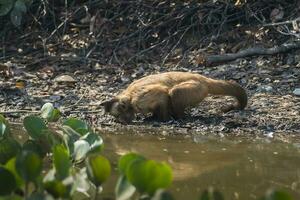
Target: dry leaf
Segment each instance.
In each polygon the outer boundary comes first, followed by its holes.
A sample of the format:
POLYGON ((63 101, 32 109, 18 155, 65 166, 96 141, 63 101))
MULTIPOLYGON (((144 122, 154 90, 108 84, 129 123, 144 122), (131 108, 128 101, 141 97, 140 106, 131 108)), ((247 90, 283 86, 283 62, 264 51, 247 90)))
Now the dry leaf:
POLYGON ((17 81, 15 85, 16 88, 20 89, 24 89, 25 87, 25 82, 23 81, 17 81))

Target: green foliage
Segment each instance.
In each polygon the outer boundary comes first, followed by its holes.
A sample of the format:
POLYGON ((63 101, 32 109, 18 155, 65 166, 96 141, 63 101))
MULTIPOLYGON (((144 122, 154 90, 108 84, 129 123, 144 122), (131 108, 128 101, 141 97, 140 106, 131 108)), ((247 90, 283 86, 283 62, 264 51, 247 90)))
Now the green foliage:
POLYGON ((157 162, 153 160, 148 160, 138 159, 134 161, 127 167, 126 174, 126 176, 131 184, 135 186, 139 192, 148 194, 148 195, 152 196, 155 192, 155 191, 159 189, 166 188, 171 184, 172 180, 172 171, 170 167, 165 163, 163 163, 157 162))
POLYGON ((56 180, 51 181, 45 182, 44 186, 47 191, 48 192, 55 198, 67 198, 69 195, 69 191, 68 187, 64 184, 63 185, 62 181, 56 180))
POLYGON ((20 196, 16 195, 8 195, 10 196, 6 196, 0 197, 0 200, 22 200, 24 199, 20 196))
POLYGON ((274 189, 267 191, 265 195, 261 200, 293 200, 293 199, 290 194, 287 193, 283 191, 277 190, 272 190, 274 189))
POLYGON ((46 150, 44 146, 43 146, 38 142, 34 140, 30 139, 28 140, 23 144, 22 149, 22 150, 31 151, 37 153, 40 157, 44 158, 42 157, 46 156, 47 151, 46 150))
POLYGON ((0 0, 0 16, 4 16, 8 14, 13 7, 14 5, 14 1, 12 0, 0 0))
POLYGON ((53 163, 56 171, 56 175, 59 180, 62 180, 69 176, 70 169, 71 167, 71 163, 69 153, 66 148, 62 145, 57 145, 53 147, 53 163))
POLYGON ((151 199, 152 200, 174 200, 174 197, 169 193, 164 190, 157 190, 155 194, 151 199))
POLYGON ((200 200, 224 200, 224 198, 222 194, 218 191, 213 188, 210 188, 206 190, 202 193, 200 200))
POLYGON ((73 118, 71 118, 66 120, 63 124, 62 129, 65 134, 63 139, 69 151, 72 156, 73 160, 75 160, 75 162, 80 162, 84 160, 89 153, 100 153, 103 147, 103 141, 101 137, 97 134, 93 133, 90 127, 84 122, 80 120, 73 118))
POLYGON ((86 168, 88 177, 94 184, 97 187, 101 186, 108 178, 110 176, 111 170, 110 162, 104 157, 100 155, 92 155, 88 157, 86 161, 86 168))
POLYGON ((47 129, 47 127, 45 123, 42 118, 35 116, 32 115, 25 117, 23 123, 26 130, 29 135, 34 139, 38 139, 45 135, 44 134, 44 133, 47 129))
POLYGON ((9 124, 6 119, 5 119, 3 115, 0 114, 0 138, 3 137, 8 136, 10 132, 10 128, 9 124))
POLYGON ((18 155, 16 159, 16 170, 22 179, 24 179, 25 182, 35 182, 42 170, 42 161, 40 157, 36 153, 29 151, 22 151, 21 154, 18 155))
POLYGON ((78 133, 82 136, 88 133, 88 132, 92 132, 91 129, 86 122, 83 121, 75 118, 70 118, 66 120, 65 120, 63 124, 63 125, 68 126, 78 133))
POLYGON ((5 164, 4 168, 5 167, 8 170, 14 175, 16 182, 18 188, 19 188, 24 185, 24 181, 23 180, 18 173, 16 169, 16 157, 15 157, 11 159, 5 164))
POLYGON ((41 117, 45 119, 49 122, 54 122, 58 121, 59 117, 60 119, 61 114, 59 110, 55 108, 54 107, 52 103, 47 103, 43 105, 41 109, 41 117))
POLYGON ((15 140, 12 138, 0 138, 0 164, 4 164, 13 157, 14 157, 20 152, 21 148, 20 144, 15 140))
POLYGON ((138 154, 134 153, 129 153, 125 155, 124 155, 119 159, 118 164, 118 168, 120 172, 120 173, 125 174, 126 174, 126 172, 128 168, 128 167, 133 161, 138 160, 144 160, 146 159, 142 156, 138 154))
POLYGON ((29 200, 53 200, 55 199, 51 196, 42 192, 36 192, 32 193, 28 199, 29 200))
POLYGON ((8 195, 12 193, 16 188, 17 185, 16 182, 14 175, 8 170, 3 167, 0 167, 0 195, 8 195))
POLYGON ((17 27, 19 27, 21 24, 23 16, 25 15, 28 9, 32 2, 32 0, 0 0, 0 16, 4 16, 9 14, 10 12, 10 19, 13 25, 17 27))
POLYGON ((116 186, 115 191, 116 200, 124 200, 128 199, 134 194, 136 190, 134 186, 128 181, 125 175, 120 175, 122 176, 119 176, 116 186))

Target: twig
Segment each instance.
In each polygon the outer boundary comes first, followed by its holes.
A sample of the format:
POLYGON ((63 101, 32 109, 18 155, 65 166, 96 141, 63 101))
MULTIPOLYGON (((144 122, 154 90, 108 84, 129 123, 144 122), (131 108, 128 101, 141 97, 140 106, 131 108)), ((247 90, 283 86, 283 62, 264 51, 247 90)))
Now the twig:
POLYGON ((102 108, 101 110, 77 110, 69 111, 67 112, 74 113, 99 113, 103 112, 102 108))
POLYGON ((60 24, 59 24, 57 28, 53 31, 52 32, 46 39, 46 41, 50 39, 61 27, 65 25, 66 22, 70 19, 72 19, 70 18, 74 16, 72 15, 74 15, 83 7, 80 7, 76 9, 70 16, 66 17, 64 21, 60 24))
POLYGON ((165 57, 162 62, 162 66, 163 66, 165 62, 170 55, 175 49, 179 44, 181 41, 183 37, 186 33, 192 26, 191 24, 189 27, 185 29, 185 30, 177 42, 172 48, 169 52, 165 57))
POLYGON ((269 26, 275 26, 282 25, 291 24, 295 22, 300 21, 300 17, 297 18, 293 20, 289 20, 281 22, 273 23, 265 24, 261 25, 264 27, 269 26))

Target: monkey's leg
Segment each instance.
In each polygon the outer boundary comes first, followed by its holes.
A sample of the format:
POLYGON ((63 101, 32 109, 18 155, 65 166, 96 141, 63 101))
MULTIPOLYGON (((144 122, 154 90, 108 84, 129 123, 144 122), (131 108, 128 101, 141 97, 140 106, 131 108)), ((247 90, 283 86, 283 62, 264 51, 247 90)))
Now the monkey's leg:
POLYGON ((154 119, 158 119, 160 121, 168 121, 170 118, 170 113, 169 106, 170 102, 169 104, 168 99, 170 98, 166 97, 166 101, 162 102, 160 102, 154 110, 153 113, 153 117, 154 119))
POLYGON ((201 102, 208 94, 208 91, 206 87, 199 82, 193 81, 189 81, 181 83, 175 86, 170 90, 169 94, 171 98, 172 112, 173 117, 176 119, 184 117, 184 112, 187 107, 195 106, 201 102))
POLYGON ((144 110, 150 111, 152 114, 152 119, 162 121, 166 121, 170 119, 170 99, 167 88, 160 85, 150 85, 144 89, 145 91, 141 96, 141 97, 138 101, 138 106, 141 107, 146 107, 148 108, 144 110))

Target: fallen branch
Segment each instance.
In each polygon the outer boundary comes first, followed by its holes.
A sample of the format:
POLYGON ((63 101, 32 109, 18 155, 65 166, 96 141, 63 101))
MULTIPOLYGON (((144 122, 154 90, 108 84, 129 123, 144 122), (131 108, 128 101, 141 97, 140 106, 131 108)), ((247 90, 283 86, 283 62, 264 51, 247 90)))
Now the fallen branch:
POLYGON ((294 42, 292 43, 282 44, 282 45, 270 48, 256 47, 243 50, 237 53, 230 53, 221 55, 217 55, 203 56, 201 55, 198 57, 197 64, 201 64, 207 66, 211 66, 235 60, 239 58, 262 55, 272 55, 281 53, 285 53, 291 50, 298 49, 300 49, 300 42, 294 42))
POLYGON ((265 24, 261 25, 264 27, 269 26, 277 26, 281 25, 292 24, 292 23, 300 21, 300 17, 297 18, 293 20, 288 20, 286 21, 273 23, 265 24))
MULTIPOLYGON (((28 113, 40 113, 41 111, 25 110, 9 110, 5 111, 0 111, 0 114, 13 114, 28 113)), ((63 112, 74 113, 101 113, 104 111, 102 110, 64 110, 61 112, 65 113, 63 112)))
POLYGON ((8 114, 23 113, 39 113, 40 111, 26 110, 10 110, 6 111, 0 111, 0 114, 8 114))

